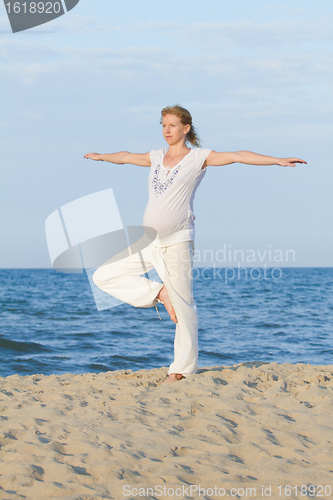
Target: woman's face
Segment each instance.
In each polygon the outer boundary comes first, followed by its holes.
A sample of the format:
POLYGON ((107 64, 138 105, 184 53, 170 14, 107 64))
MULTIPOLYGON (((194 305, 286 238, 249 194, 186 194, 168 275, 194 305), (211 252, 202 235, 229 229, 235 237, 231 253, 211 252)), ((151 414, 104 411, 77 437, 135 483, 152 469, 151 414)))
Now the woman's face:
POLYGON ((166 141, 169 145, 173 145, 177 144, 182 141, 185 142, 185 138, 190 129, 190 125, 183 125, 180 120, 178 116, 172 114, 168 114, 163 117, 162 125, 163 129, 163 135, 166 141))

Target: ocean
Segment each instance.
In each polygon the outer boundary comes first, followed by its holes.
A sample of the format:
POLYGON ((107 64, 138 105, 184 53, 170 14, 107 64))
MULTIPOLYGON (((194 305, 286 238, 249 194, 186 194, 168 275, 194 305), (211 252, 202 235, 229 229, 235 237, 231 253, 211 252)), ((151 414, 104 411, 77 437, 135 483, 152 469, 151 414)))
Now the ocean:
MULTIPOLYGON (((160 321, 155 308, 138 309, 124 303, 98 312, 86 274, 65 274, 49 269, 0 269, 0 350, 1 358, 0 373, 2 377, 14 374, 22 375, 100 372, 124 369, 138 370, 167 366, 173 361, 173 345, 175 326, 162 305, 159 305, 160 321)), ((194 295, 199 315, 199 367, 229 365, 252 361, 287 363, 333 364, 333 268, 281 268, 274 278, 269 271, 266 276, 248 268, 248 276, 243 272, 231 279, 226 279, 225 269, 194 268, 194 295)))

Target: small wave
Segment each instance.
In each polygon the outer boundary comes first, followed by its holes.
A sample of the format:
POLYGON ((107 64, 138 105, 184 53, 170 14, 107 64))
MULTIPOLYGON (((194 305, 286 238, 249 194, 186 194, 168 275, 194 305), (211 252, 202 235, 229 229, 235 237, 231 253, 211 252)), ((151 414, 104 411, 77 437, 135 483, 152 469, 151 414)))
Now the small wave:
POLYGON ((49 348, 37 343, 31 342, 23 342, 1 338, 0 339, 0 348, 11 350, 22 353, 48 352, 50 350, 49 348))

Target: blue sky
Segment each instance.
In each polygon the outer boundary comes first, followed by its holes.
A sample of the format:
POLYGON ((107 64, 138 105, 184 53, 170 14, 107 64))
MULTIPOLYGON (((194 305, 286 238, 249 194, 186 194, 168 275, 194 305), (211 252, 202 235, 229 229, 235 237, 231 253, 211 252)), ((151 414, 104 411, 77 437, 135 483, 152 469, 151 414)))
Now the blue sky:
MULTIPOLYGON (((327 1, 240 1, 178 2, 129 1, 119 2, 81 0, 72 11, 51 23, 20 33, 11 33, 4 5, 0 3, 1 143, 0 183, 1 225, 0 267, 50 267, 44 225, 47 216, 61 206, 83 196, 112 187, 125 225, 140 225, 146 203, 148 168, 83 160, 84 154, 95 151, 103 153, 119 151, 145 152, 164 146, 159 119, 161 107, 177 103, 189 109, 204 146, 219 151, 247 150, 278 157, 296 156, 309 163, 295 167, 233 165, 209 168, 197 192, 194 209, 196 217, 196 249, 201 258, 205 249, 215 253, 225 247, 244 251, 295 250, 295 262, 279 262, 279 266, 333 266, 332 205, 333 172, 331 155, 333 78, 333 4, 327 1)), ((213 265, 202 261, 196 265, 213 265)))

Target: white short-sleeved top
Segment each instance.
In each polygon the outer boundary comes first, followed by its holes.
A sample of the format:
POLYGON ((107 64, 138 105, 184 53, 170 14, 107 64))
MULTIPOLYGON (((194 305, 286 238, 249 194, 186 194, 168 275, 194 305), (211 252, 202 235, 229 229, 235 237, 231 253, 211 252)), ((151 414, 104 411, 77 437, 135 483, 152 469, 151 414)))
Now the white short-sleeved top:
POLYGON ((163 167, 163 159, 168 149, 152 150, 150 154, 151 164, 148 180, 149 200, 143 216, 143 225, 154 228, 158 235, 155 244, 166 246, 185 241, 194 241, 195 235, 195 229, 193 207, 195 192, 206 172, 206 168, 202 169, 203 164, 211 150, 200 148, 194 148, 183 158, 179 164, 172 168, 163 167))

